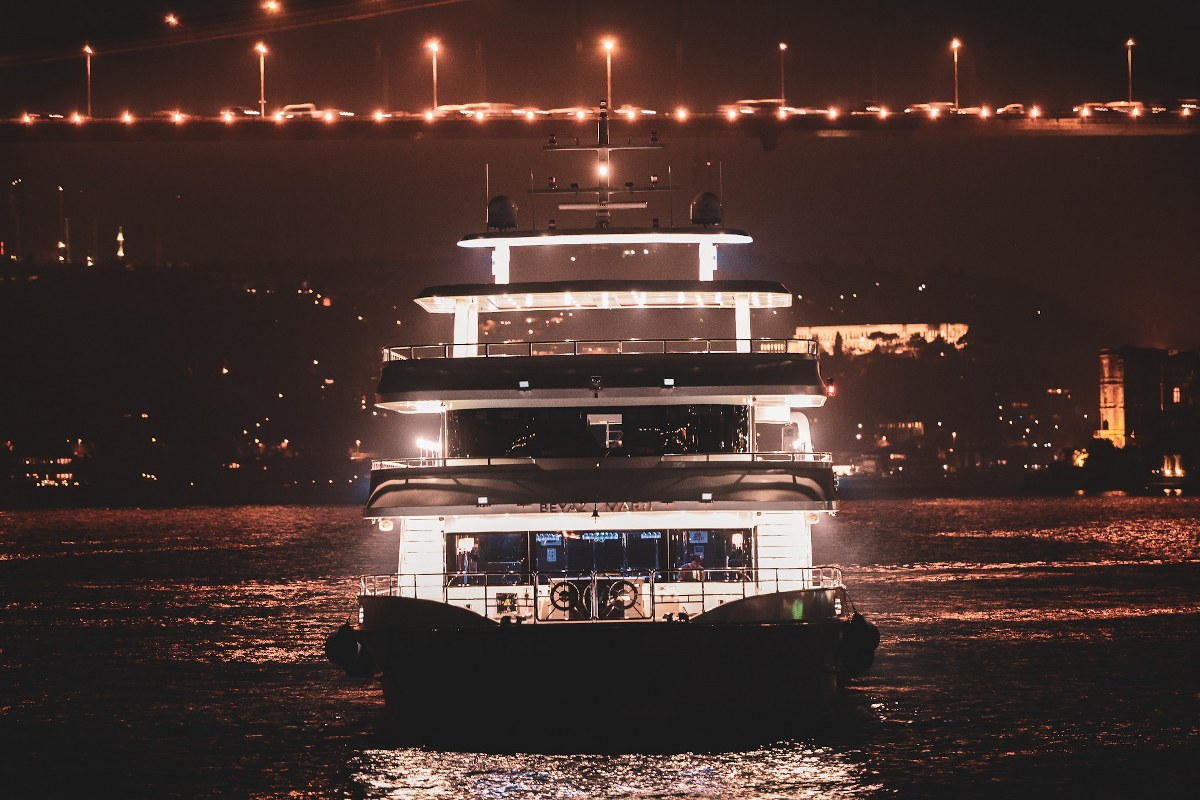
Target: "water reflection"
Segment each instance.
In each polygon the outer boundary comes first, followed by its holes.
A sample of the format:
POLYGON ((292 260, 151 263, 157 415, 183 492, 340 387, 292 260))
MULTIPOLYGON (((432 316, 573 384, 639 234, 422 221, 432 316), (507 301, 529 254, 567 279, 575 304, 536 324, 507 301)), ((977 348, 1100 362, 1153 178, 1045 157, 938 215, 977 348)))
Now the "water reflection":
POLYGON ((367 751, 352 764, 354 788, 366 798, 497 798, 520 797, 553 798, 691 798, 698 797, 743 798, 802 797, 847 798, 862 797, 883 788, 861 763, 832 749, 795 743, 785 743, 748 752, 643 756, 550 756, 463 754, 408 749, 367 751))

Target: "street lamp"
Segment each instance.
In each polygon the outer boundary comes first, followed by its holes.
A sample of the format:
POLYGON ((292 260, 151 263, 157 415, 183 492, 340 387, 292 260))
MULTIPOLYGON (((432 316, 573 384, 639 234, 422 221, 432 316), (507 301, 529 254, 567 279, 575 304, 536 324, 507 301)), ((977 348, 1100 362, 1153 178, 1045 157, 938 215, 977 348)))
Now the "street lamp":
POLYGON ((1129 38, 1125 44, 1127 52, 1127 64, 1128 86, 1128 101, 1132 106, 1132 50, 1135 45, 1134 39, 1129 38))
POLYGON ((259 100, 260 112, 260 119, 266 120, 265 111, 265 56, 269 50, 261 40, 255 45, 254 50, 258 54, 260 78, 260 96, 259 100))
POLYGON ((179 27, 181 23, 179 17, 173 13, 167 13, 164 17, 164 22, 167 26, 172 28, 179 27))
POLYGON ((958 70, 958 58, 959 50, 962 46, 959 39, 954 38, 950 45, 953 57, 954 83, 954 107, 956 114, 959 108, 959 93, 958 70))
POLYGON ((606 55, 606 95, 607 107, 611 112, 612 106, 612 53, 615 46, 615 41, 611 38, 607 38, 603 40, 603 45, 606 55))
POLYGON ((784 55, 789 46, 784 42, 780 42, 778 46, 780 53, 780 91, 779 96, 781 109, 786 106, 784 77, 785 79, 784 64, 785 60, 784 55))
POLYGON ((432 83, 433 109, 435 112, 438 107, 437 88, 437 58, 440 47, 438 39, 432 39, 427 42, 426 47, 431 52, 432 68, 432 83))
POLYGON ((91 78, 92 73, 91 66, 91 60, 94 50, 86 42, 82 50, 85 56, 86 72, 87 100, 87 115, 90 119, 92 115, 92 101, 91 78))

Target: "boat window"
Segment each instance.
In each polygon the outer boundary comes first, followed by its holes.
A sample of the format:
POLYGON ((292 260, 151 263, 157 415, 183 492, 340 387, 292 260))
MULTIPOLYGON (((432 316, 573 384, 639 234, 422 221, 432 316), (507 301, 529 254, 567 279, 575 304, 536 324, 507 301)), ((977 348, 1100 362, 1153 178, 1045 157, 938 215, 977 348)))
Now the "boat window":
POLYGON ((528 582, 526 534, 521 533, 487 533, 481 534, 451 535, 447 542, 447 577, 449 585, 505 585, 524 583, 528 582))
POLYGON ((749 451, 747 406, 688 405, 626 408, 565 408, 473 409, 448 412, 447 417, 447 455, 452 458, 547 457, 588 457, 602 455, 648 456, 669 454, 732 453, 749 451))
POLYGON ((751 551, 752 537, 748 530, 740 529, 673 530, 670 542, 671 572, 665 579, 674 580, 694 580, 698 577, 689 569, 685 569, 698 555, 705 580, 746 580, 746 570, 752 567, 751 551))

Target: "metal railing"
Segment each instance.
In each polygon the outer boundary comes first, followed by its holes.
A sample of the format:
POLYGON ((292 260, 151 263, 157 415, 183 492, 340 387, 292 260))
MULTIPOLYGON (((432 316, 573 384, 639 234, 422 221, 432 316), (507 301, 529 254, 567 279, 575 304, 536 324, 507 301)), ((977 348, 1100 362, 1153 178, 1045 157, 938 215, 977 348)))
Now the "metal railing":
POLYGON ((383 349, 384 362, 463 357, 564 356, 595 355, 691 354, 744 353, 797 354, 814 357, 819 354, 819 342, 808 339, 781 339, 690 338, 686 339, 572 340, 525 342, 447 343, 389 347, 383 349))
MULTIPOLYGON (((827 452, 771 451, 761 451, 750 453, 708 453, 686 454, 662 454, 658 456, 663 462, 694 462, 701 463, 724 462, 795 462, 825 465, 832 465, 832 454, 827 452)), ((556 460, 554 458, 538 457, 417 457, 415 458, 375 460, 371 461, 371 471, 411 468, 517 465, 556 460)), ((575 457, 557 457, 566 459, 591 457, 595 454, 581 454, 575 457)), ((620 450, 613 450, 613 457, 619 458, 620 450)))
POLYGON ((837 566, 785 568, 728 568, 690 571, 686 569, 620 573, 514 572, 498 573, 412 573, 362 576, 359 580, 359 595, 374 597, 403 597, 436 600, 472 610, 494 619, 509 617, 538 622, 625 620, 656 620, 663 613, 700 614, 732 600, 792 590, 843 588, 842 573, 837 566))

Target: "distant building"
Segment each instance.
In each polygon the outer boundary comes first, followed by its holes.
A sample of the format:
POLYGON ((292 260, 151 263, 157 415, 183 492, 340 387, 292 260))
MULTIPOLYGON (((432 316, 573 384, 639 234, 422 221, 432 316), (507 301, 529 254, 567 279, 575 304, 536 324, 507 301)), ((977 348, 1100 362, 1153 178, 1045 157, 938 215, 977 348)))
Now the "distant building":
POLYGON ((833 354, 840 335, 842 353, 853 356, 865 354, 877 349, 895 353, 905 353, 911 351, 915 339, 925 343, 931 343, 939 339, 956 348, 965 347, 964 339, 970 327, 964 323, 916 324, 881 323, 873 324, 797 327, 795 337, 816 340, 824 353, 833 354))
POLYGON ((1095 435, 1119 448, 1134 446, 1145 453, 1148 466, 1165 480, 1182 478, 1196 469, 1197 448, 1200 444, 1200 351, 1171 351, 1152 348, 1125 347, 1100 350, 1100 426, 1095 435))

